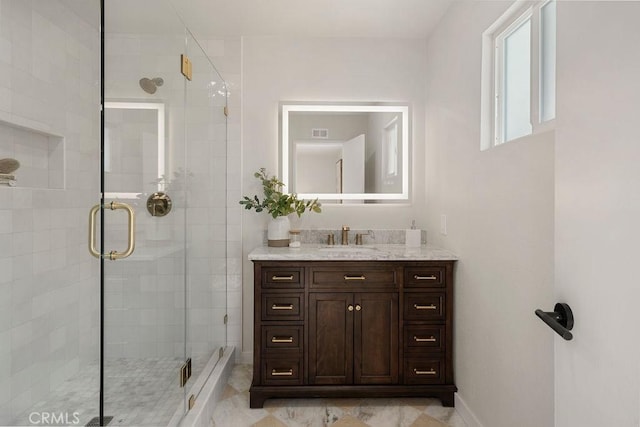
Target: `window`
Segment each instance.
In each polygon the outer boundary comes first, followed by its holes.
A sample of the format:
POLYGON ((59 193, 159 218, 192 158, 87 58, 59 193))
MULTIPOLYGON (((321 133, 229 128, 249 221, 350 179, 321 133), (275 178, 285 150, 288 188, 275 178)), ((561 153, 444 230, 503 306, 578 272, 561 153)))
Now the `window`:
POLYGON ((555 0, 544 2, 518 1, 497 21, 483 35, 482 137, 481 149, 486 149, 521 137, 551 129, 555 115, 555 33, 556 23, 555 0))

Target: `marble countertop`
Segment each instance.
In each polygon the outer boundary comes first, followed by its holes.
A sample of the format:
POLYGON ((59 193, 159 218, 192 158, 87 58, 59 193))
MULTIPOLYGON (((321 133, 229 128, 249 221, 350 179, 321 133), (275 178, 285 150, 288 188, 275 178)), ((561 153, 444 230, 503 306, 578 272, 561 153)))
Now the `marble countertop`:
POLYGON ((335 261, 343 260, 348 261, 356 260, 371 261, 392 261, 397 260, 412 261, 435 260, 457 260, 458 256, 447 250, 424 244, 420 247, 407 247, 403 244, 351 245, 347 246, 337 245, 332 246, 312 244, 304 244, 298 248, 283 248, 263 246, 257 248, 249 253, 248 258, 253 261, 290 261, 294 260, 307 261, 322 261, 326 260, 335 261))

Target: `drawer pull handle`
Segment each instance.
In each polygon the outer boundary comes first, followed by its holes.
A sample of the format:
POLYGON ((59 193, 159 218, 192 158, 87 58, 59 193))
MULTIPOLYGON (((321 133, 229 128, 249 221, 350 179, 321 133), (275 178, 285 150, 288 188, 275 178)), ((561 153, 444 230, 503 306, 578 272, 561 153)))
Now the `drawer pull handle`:
POLYGON ((362 281, 367 279, 366 278, 364 275, 356 276, 352 276, 344 275, 344 279, 345 281, 354 280, 358 280, 362 281))
POLYGON ((271 342, 274 343, 293 343, 293 337, 277 337, 275 336, 271 338, 271 342))
POLYGON ((428 305, 424 305, 414 304, 414 308, 417 310, 436 310, 438 307, 436 305, 432 304, 428 305))
POLYGON ((419 338, 419 337, 414 335, 413 339, 414 339, 415 342, 436 342, 436 338, 433 336, 431 336, 427 338, 419 338))
POLYGON ((427 276, 414 275, 414 279, 417 280, 437 280, 437 276, 433 275, 427 276))
POLYGON ((273 275, 271 279, 273 281, 291 281, 295 278, 294 277, 293 275, 285 276, 277 276, 273 275))
POLYGON ((272 369, 271 375, 274 376, 293 376, 293 370, 291 369, 284 371, 280 371, 276 369, 272 369))
POLYGON ((284 305, 274 304, 271 307, 272 310, 293 310, 294 307, 293 304, 284 305))
POLYGON ((437 373, 432 367, 431 369, 427 371, 423 370, 420 370, 416 368, 413 369, 415 375, 437 375, 437 373))

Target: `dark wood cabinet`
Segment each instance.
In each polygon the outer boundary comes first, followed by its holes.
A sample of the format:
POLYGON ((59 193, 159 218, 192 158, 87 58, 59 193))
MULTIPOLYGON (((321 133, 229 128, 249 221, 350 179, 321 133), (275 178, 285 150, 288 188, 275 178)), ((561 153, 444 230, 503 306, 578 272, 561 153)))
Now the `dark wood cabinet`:
POLYGON ((309 336, 308 354, 309 368, 309 384, 393 384, 398 382, 398 308, 397 293, 387 293, 311 292, 309 296, 309 318, 308 322, 309 336))
POLYGON ((265 399, 273 397, 374 397, 417 396, 440 398, 445 406, 453 406, 453 395, 456 390, 453 380, 453 261, 254 261, 255 302, 254 307, 254 372, 250 395, 251 408, 262 407, 265 399))

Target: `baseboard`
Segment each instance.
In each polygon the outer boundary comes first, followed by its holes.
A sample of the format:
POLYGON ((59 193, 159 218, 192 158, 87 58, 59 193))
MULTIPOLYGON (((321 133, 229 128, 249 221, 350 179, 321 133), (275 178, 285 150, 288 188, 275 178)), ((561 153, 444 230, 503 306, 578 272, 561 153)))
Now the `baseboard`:
POLYGON ((454 400, 455 398, 455 407, 457 412, 463 419, 467 427, 484 427, 466 403, 459 393, 455 393, 454 400))

